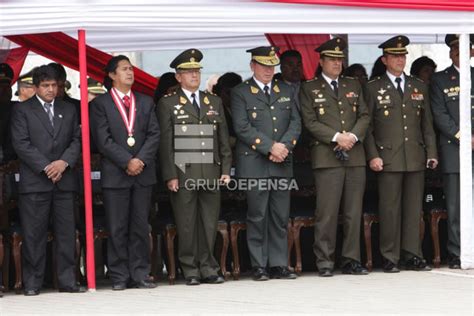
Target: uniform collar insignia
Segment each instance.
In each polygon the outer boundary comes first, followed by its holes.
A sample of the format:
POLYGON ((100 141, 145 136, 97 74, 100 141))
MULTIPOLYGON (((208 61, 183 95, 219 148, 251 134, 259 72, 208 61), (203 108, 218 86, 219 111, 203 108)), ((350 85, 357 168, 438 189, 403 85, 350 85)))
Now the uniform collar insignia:
POLYGON ((278 85, 275 84, 273 88, 274 92, 279 93, 280 93, 280 89, 279 89, 278 85))
POLYGON ((259 90, 259 89, 253 86, 251 86, 251 90, 252 94, 258 94, 259 90))
POLYGON ((181 96, 180 97, 180 103, 182 104, 186 104, 187 103, 187 99, 185 97, 181 96))

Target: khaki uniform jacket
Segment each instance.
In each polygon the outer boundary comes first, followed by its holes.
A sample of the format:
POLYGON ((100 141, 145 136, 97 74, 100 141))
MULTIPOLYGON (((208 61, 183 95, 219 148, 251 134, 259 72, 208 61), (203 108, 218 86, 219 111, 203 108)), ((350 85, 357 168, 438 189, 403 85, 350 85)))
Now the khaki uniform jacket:
POLYGON ((274 80, 271 85, 270 102, 252 78, 235 87, 231 93, 231 105, 234 128, 238 139, 236 146, 236 176, 242 178, 292 177, 293 173, 292 163, 293 159, 291 152, 296 143, 301 131, 301 119, 290 87, 281 81, 274 80), (275 163, 269 160, 269 153, 274 142, 284 143, 290 153, 285 161, 281 163, 275 163))
POLYGON ((337 98, 332 88, 323 77, 313 79, 303 83, 300 92, 300 101, 304 125, 311 134, 311 140, 310 144, 311 148, 312 164, 313 169, 320 168, 365 166, 366 162, 363 144, 370 121, 368 113, 368 109, 365 102, 362 89, 358 81, 354 79, 341 76, 338 80, 338 96, 337 98), (353 133, 358 138, 358 142, 354 145, 353 149, 348 152, 349 160, 345 161, 341 161, 336 158, 334 150, 336 143, 331 141, 337 132, 341 133, 346 132, 353 133))
POLYGON ((432 117, 427 87, 421 80, 405 75, 404 97, 401 98, 396 88, 386 74, 367 83, 367 98, 371 119, 371 123, 365 143, 366 154, 369 161, 374 158, 379 157, 383 159, 384 171, 401 172, 422 171, 426 169, 426 161, 428 157, 437 159, 436 138, 433 128, 432 117))
POLYGON ((203 91, 199 92, 200 104, 200 115, 198 115, 192 104, 180 88, 178 92, 165 96, 160 99, 157 110, 161 131, 161 145, 159 156, 163 180, 166 181, 177 178, 181 187, 185 185, 186 179, 195 179, 214 180, 219 179, 222 174, 230 175, 231 163, 231 152, 229 141, 228 131, 221 99, 217 96, 203 91), (190 157, 192 152, 203 156, 212 155, 212 163, 195 163, 182 158, 175 160, 175 156, 177 152, 190 157), (204 125, 208 124, 213 131, 212 135, 186 135, 194 130, 191 125, 204 125), (181 134, 180 141, 190 138, 194 140, 191 147, 185 148, 176 145, 176 130, 181 134))

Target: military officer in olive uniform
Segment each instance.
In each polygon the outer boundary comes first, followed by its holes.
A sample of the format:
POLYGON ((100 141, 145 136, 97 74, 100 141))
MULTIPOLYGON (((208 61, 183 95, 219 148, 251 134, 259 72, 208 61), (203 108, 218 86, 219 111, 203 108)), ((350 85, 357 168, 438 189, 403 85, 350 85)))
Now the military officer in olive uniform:
MULTIPOLYGON (((444 191, 446 199, 446 205, 448 213, 448 239, 449 267, 453 269, 460 269, 460 191, 459 168, 460 163, 459 150, 459 140, 460 136, 459 117, 459 36, 454 34, 448 34, 445 38, 445 42, 450 48, 450 57, 453 63, 450 67, 433 75, 431 81, 431 101, 434 121, 440 133, 439 141, 439 145, 441 157, 441 167, 444 174, 443 179, 444 191)), ((474 80, 471 80, 471 95, 474 95, 474 80)), ((471 67, 471 78, 474 78, 474 68, 471 67)), ((474 98, 471 97, 472 108, 474 108, 474 98)), ((473 35, 471 37, 471 46, 474 41, 473 35)), ((471 141, 474 142, 474 135, 471 135, 471 141)))
POLYGON ((278 47, 258 47, 246 51, 252 54, 250 66, 253 73, 253 77, 237 86, 231 92, 231 105, 234 128, 238 139, 236 146, 236 177, 243 179, 257 179, 258 186, 249 187, 246 192, 248 208, 247 217, 247 240, 253 272, 253 280, 264 281, 270 277, 277 278, 294 279, 297 275, 287 269, 288 250, 287 241, 287 229, 290 205, 290 191, 278 185, 270 188, 268 184, 276 182, 277 184, 290 179, 293 175, 292 156, 291 152, 296 143, 301 131, 301 121, 292 92, 289 86, 277 80, 272 80, 275 66, 279 65, 278 51, 278 47), (270 267, 269 275, 266 266, 270 267))
POLYGON ((360 264, 360 231, 366 172, 366 161, 363 143, 370 121, 361 86, 358 80, 341 76, 344 55, 343 51, 347 46, 344 40, 336 37, 324 43, 315 50, 321 55, 320 63, 322 70, 321 76, 308 81, 303 84, 300 94, 300 101, 304 125, 311 134, 311 151, 316 189, 316 202, 314 242, 314 251, 320 276, 332 276, 336 243, 338 215, 340 209, 343 214, 344 238, 342 252, 342 272, 348 274, 368 274, 367 270, 360 264))
POLYGON ((225 282, 219 271, 219 266, 213 254, 220 208, 220 192, 218 188, 219 183, 228 183, 230 179, 231 157, 227 126, 221 99, 215 95, 199 90, 202 53, 196 49, 190 49, 181 53, 171 62, 170 67, 176 69, 176 78, 180 85, 178 91, 160 99, 157 110, 161 129, 161 150, 159 155, 163 178, 171 194, 171 201, 177 226, 179 241, 178 256, 188 285, 198 285, 202 282, 215 284, 225 282))
POLYGON ((431 270, 422 256, 419 232, 420 217, 422 210, 424 186, 424 169, 435 168, 437 164, 436 138, 434 133, 429 99, 426 85, 420 80, 403 73, 409 40, 406 36, 398 35, 379 45, 383 52, 382 61, 387 69, 386 73, 367 83, 367 91, 368 104, 371 117, 371 125, 365 142, 366 154, 371 169, 377 173, 380 221, 380 248, 384 261, 384 272, 399 272, 397 265, 401 256, 406 269, 417 270, 431 270))

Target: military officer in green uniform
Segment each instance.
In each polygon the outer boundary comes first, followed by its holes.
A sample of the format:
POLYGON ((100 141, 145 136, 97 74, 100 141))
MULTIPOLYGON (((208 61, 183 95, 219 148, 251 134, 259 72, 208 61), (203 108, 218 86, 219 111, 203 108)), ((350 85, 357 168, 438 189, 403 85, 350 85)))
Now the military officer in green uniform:
POLYGON ((322 44, 315 50, 320 54, 321 76, 303 83, 300 95, 303 121, 311 136, 311 153, 316 189, 316 207, 315 216, 314 251, 320 276, 332 276, 334 261, 339 209, 342 213, 344 233, 342 252, 342 273, 362 275, 369 272, 360 264, 360 231, 366 172, 366 161, 363 143, 370 121, 361 86, 358 80, 341 76, 344 55, 343 51, 347 46, 344 40, 336 37, 322 44))
POLYGON ((292 152, 301 131, 301 120, 290 87, 280 81, 272 80, 275 66, 279 65, 278 47, 267 46, 246 50, 252 54, 250 65, 254 77, 233 88, 231 95, 231 106, 234 128, 238 139, 236 146, 236 176, 244 181, 248 179, 247 200, 247 240, 253 272, 253 279, 259 281, 268 280, 269 277, 276 278, 295 279, 296 275, 287 268, 288 253, 287 238, 287 229, 290 205, 290 192, 283 184, 293 176, 292 152), (251 182, 256 182, 257 186, 250 186, 251 182))
MULTIPOLYGON (((443 182, 448 214, 448 242, 447 247, 449 255, 449 267, 453 269, 459 269, 461 264, 460 259, 460 191, 459 168, 460 164, 459 149, 460 128, 459 123, 459 36, 454 34, 448 34, 445 38, 446 45, 450 47, 450 57, 453 63, 451 66, 442 71, 436 73, 432 76, 430 93, 434 122, 440 133, 439 142, 440 153, 441 157, 440 161, 443 174, 443 182)), ((471 80, 471 95, 474 95, 474 80, 471 80)), ((471 78, 474 78, 474 68, 471 67, 471 78)), ((471 103, 473 109, 474 107, 474 98, 471 97, 471 103)), ((471 135, 471 142, 474 143, 474 135, 471 135)), ((471 46, 474 40, 471 35, 471 46)))
POLYGON ((220 196, 219 185, 230 182, 231 154, 228 136, 228 131, 221 99, 215 95, 199 90, 201 78, 200 74, 202 54, 198 49, 190 49, 181 53, 171 62, 170 67, 176 69, 176 78, 180 85, 178 91, 160 99, 157 110, 161 131, 161 148, 159 156, 163 178, 171 194, 171 200, 179 238, 178 256, 188 285, 198 285, 202 283, 218 284, 225 281, 219 273, 219 266, 213 254, 220 208, 220 196))
POLYGON ((368 82, 366 91, 371 119, 371 123, 365 143, 366 155, 371 169, 377 173, 380 223, 380 248, 384 261, 384 272, 399 272, 398 265, 400 258, 406 269, 417 270, 431 270, 421 254, 421 241, 419 236, 420 216, 422 211, 424 187, 424 169, 435 168, 437 164, 436 138, 433 129, 431 109, 426 85, 420 80, 403 73, 409 40, 406 36, 398 35, 379 45, 383 52, 382 61, 386 67, 386 73, 368 82))

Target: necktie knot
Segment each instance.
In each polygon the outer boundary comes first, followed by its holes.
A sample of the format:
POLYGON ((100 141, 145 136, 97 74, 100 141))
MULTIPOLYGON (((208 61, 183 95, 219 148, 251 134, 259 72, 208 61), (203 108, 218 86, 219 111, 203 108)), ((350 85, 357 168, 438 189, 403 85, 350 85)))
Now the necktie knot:
POLYGON ((395 80, 397 83, 397 84, 401 85, 400 84, 402 80, 400 77, 397 77, 395 80))
POLYGON ((198 102, 197 104, 196 95, 195 93, 192 93, 191 96, 193 100, 192 101, 193 106, 195 109, 198 115, 200 115, 200 108, 198 102))
POLYGON ((269 88, 266 84, 264 87, 264 93, 267 95, 269 95, 269 88))
POLYGON ((126 95, 123 97, 123 102, 126 107, 129 108, 130 106, 130 97, 126 95))
POLYGON ((338 85, 337 81, 333 80, 332 82, 331 80, 331 84, 333 87, 334 92, 337 97, 338 95, 338 85))
POLYGON ((403 98, 403 90, 401 86, 401 81, 403 80, 399 77, 396 77, 395 80, 397 84, 397 90, 402 98, 403 98))

